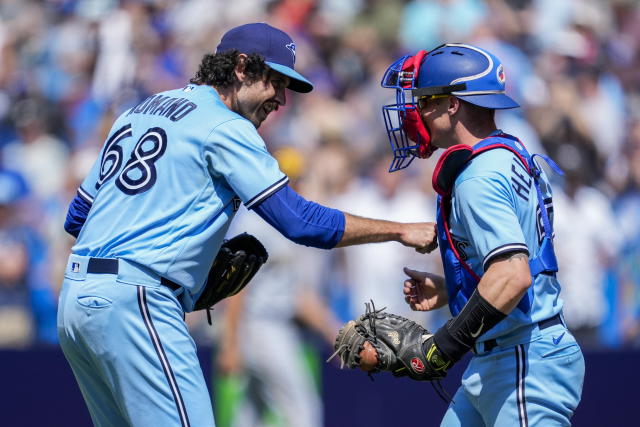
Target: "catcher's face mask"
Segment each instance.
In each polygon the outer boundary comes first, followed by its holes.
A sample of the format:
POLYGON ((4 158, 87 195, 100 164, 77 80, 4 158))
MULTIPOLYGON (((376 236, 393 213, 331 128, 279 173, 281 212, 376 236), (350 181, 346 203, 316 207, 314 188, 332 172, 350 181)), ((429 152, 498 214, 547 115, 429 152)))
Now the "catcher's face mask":
POLYGON ((394 157, 390 166, 389 172, 395 171, 406 168, 412 162, 415 157, 428 158, 436 148, 431 145, 431 137, 424 125, 418 111, 416 100, 411 91, 416 88, 415 83, 419 74, 420 65, 427 54, 427 51, 420 51, 413 56, 407 55, 402 57, 396 61, 386 70, 381 83, 382 87, 396 89, 396 103, 385 105, 382 108, 387 133, 394 157))
POLYGON ((519 107, 517 103, 505 94, 505 75, 503 66, 499 59, 488 52, 473 46, 462 44, 446 44, 437 47, 429 52, 421 51, 412 56, 404 56, 393 63, 384 74, 381 85, 396 90, 396 103, 383 106, 383 114, 394 157, 390 168, 390 172, 407 167, 415 157, 428 158, 437 148, 431 144, 431 137, 420 116, 417 103, 421 99, 426 100, 442 96, 452 95, 472 104, 489 109, 505 109, 519 107))

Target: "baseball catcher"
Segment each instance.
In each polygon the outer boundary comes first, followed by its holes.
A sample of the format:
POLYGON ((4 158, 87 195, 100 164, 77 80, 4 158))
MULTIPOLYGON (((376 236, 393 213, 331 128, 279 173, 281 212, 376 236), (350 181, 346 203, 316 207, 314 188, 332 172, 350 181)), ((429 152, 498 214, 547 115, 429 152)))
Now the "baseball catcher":
POLYGON ((338 335, 336 349, 344 364, 371 372, 386 370, 418 380, 438 380, 469 351, 474 352, 465 371, 464 380, 451 400, 441 426, 482 425, 500 427, 539 425, 568 425, 581 397, 585 367, 580 347, 563 320, 557 259, 554 252, 553 201, 550 181, 539 162, 544 161, 555 173, 562 174, 560 169, 549 157, 529 153, 521 140, 498 129, 494 111, 519 107, 518 103, 505 94, 505 68, 496 56, 480 48, 463 44, 445 44, 432 50, 402 57, 389 66, 382 80, 382 86, 396 91, 396 103, 383 106, 385 125, 394 155, 390 171, 406 168, 414 158, 427 158, 436 148, 444 149, 434 169, 432 185, 438 196, 436 218, 444 277, 404 268, 409 278, 404 283, 405 300, 413 310, 428 311, 448 305, 453 318, 432 334, 412 321, 369 307, 364 315, 346 325, 338 335))

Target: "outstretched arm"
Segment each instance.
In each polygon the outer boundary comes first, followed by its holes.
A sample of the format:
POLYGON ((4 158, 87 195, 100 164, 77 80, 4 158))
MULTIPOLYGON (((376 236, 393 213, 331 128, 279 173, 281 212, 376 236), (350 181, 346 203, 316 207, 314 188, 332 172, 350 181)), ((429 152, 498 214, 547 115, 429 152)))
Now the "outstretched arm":
POLYGON ((419 253, 428 253, 437 248, 436 227, 435 223, 400 223, 389 221, 370 219, 344 213, 345 217, 345 230, 341 239, 335 247, 341 247, 366 243, 371 243, 391 241, 397 241, 408 247, 414 247, 419 253))
POLYGON ((297 243, 320 248, 328 249, 358 244, 392 241, 397 241, 422 253, 429 252, 437 247, 436 228, 434 223, 402 223, 364 218, 356 216, 323 206, 314 202, 305 200, 287 185, 262 201, 256 206, 252 207, 263 219, 281 232, 284 236, 297 243))

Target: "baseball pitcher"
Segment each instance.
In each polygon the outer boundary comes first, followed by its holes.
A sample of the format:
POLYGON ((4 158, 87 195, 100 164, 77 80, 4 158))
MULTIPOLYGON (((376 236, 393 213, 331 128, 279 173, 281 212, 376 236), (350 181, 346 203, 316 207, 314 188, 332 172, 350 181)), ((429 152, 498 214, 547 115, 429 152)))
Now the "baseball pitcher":
POLYGON ((361 218, 305 200, 293 191, 256 130, 272 112, 286 104, 285 88, 304 93, 312 91, 313 85, 294 69, 295 44, 286 33, 262 22, 234 27, 223 36, 215 54, 205 55, 196 76, 185 87, 152 95, 121 114, 114 123, 97 160, 70 207, 65 228, 78 239, 68 260, 59 302, 58 329, 62 349, 73 370, 96 426, 214 426, 211 402, 196 354, 196 348, 183 319, 185 312, 208 308, 217 302, 240 291, 267 260, 267 250, 252 236, 242 234, 223 243, 223 238, 241 202, 295 243, 326 249, 360 243, 395 240, 425 253, 437 247, 434 223, 403 224, 361 218))

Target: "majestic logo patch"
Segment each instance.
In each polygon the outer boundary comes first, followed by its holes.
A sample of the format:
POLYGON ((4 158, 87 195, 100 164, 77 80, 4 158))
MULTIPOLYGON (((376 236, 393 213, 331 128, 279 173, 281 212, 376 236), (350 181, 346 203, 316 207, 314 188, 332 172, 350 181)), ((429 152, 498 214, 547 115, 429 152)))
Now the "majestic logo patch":
POLYGON ((506 79, 504 69, 502 63, 497 69, 497 78, 499 82, 503 85, 505 84, 506 79))
POLYGON ((421 360, 419 358, 415 357, 411 359, 411 365, 412 369, 416 372, 421 373, 425 371, 425 367, 421 360))
POLYGON ((291 51, 293 57, 293 61, 295 64, 296 54, 296 47, 294 42, 285 45, 285 47, 291 51))
POLYGON ((458 252, 459 255, 462 261, 467 261, 468 259, 468 254, 467 254, 465 249, 470 246, 468 242, 460 241, 453 239, 454 246, 458 252))
POLYGON ((388 332, 388 335, 394 345, 398 345, 400 344, 399 333, 396 331, 390 331, 392 332, 388 332))
POLYGON ((240 198, 236 196, 232 200, 233 207, 233 211, 236 212, 239 210, 241 203, 242 203, 240 198))

